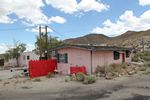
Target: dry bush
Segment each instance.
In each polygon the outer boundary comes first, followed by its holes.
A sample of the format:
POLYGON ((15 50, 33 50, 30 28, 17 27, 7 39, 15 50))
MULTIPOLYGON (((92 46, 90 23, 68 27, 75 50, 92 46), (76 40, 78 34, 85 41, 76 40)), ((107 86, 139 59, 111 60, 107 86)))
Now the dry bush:
POLYGON ((96 75, 97 73, 101 73, 104 74, 105 72, 105 66, 100 66, 98 65, 95 70, 96 75))
POLYGON ((91 76, 86 76, 83 82, 83 84, 91 84, 96 82, 97 78, 95 75, 89 75, 91 76))
POLYGON ((79 81, 83 81, 85 77, 85 74, 81 72, 78 72, 76 75, 76 79, 79 81))
POLYGON ((36 82, 40 82, 42 80, 40 78, 36 78, 32 81, 36 82))
POLYGON ((54 77, 54 73, 49 72, 47 76, 46 77, 46 78, 50 78, 54 77))

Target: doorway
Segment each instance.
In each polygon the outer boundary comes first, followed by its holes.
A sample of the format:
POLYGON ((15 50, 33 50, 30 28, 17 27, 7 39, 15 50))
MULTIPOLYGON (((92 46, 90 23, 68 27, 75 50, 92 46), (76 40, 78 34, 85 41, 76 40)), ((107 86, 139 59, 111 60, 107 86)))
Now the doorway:
POLYGON ((122 53, 122 62, 125 62, 125 53, 122 53))

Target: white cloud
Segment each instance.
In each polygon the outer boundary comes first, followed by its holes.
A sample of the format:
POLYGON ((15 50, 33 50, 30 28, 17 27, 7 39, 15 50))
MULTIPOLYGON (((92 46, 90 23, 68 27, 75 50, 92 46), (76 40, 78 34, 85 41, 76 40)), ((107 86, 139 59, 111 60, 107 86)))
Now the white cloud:
POLYGON ((9 47, 10 49, 12 46, 4 43, 0 43, 0 54, 5 53, 6 49, 7 51, 9 47))
MULTIPOLYGON (((5 53, 8 49, 13 47, 13 45, 6 44, 4 43, 0 43, 0 54, 5 53)), ((26 51, 31 51, 36 48, 35 47, 33 44, 27 44, 26 47, 26 51)))
POLYGON ((14 23, 15 20, 11 20, 8 16, 2 15, 0 15, 0 23, 5 23, 6 24, 10 23, 10 24, 14 23))
POLYGON ((49 6, 50 5, 55 8, 60 10, 61 11, 66 12, 64 13, 69 13, 70 14, 77 11, 76 6, 77 8, 77 1, 75 0, 46 0, 46 2, 49 6))
POLYGON ((102 10, 106 10, 110 7, 109 6, 102 3, 100 3, 95 0, 82 0, 78 5, 77 9, 85 12, 92 11, 93 10, 94 11, 101 12, 102 10))
POLYGON ((150 5, 150 0, 139 0, 139 5, 143 6, 150 5))
POLYGON ((50 24, 51 22, 55 22, 61 24, 62 24, 66 22, 66 19, 63 18, 59 16, 54 16, 56 17, 51 17, 49 20, 50 24))
POLYGON ((35 49, 35 46, 32 44, 27 44, 26 47, 26 51, 31 51, 35 49))
POLYGON ((110 7, 109 6, 100 2, 100 0, 99 1, 95 0, 81 0, 78 4, 76 0, 46 0, 46 2, 49 6, 50 5, 55 8, 60 10, 61 11, 65 13, 72 14, 76 12, 80 12, 84 11, 82 12, 94 11, 101 12, 102 10, 106 10, 110 7))
POLYGON ((134 16, 133 12, 131 11, 125 11, 125 13, 121 15, 117 21, 115 22, 111 22, 109 19, 105 21, 104 20, 103 27, 95 27, 92 31, 92 33, 102 33, 107 35, 108 36, 120 35, 121 34, 129 30, 134 31, 139 31, 146 30, 150 28, 150 19, 149 14, 150 16, 150 10, 146 11, 145 11, 142 15, 138 17, 134 16))
MULTIPOLYGON (((0 0, 0 23, 13 23, 14 21, 14 19, 10 18, 11 13, 12 14, 15 14, 18 18, 22 20, 23 23, 30 24, 46 24, 51 23, 48 21, 52 18, 48 18, 42 11, 41 8, 45 6, 45 5, 42 0, 36 0, 36 2, 35 2, 32 0, 0 0)), ((53 22, 59 23, 59 21, 55 21, 53 22)))

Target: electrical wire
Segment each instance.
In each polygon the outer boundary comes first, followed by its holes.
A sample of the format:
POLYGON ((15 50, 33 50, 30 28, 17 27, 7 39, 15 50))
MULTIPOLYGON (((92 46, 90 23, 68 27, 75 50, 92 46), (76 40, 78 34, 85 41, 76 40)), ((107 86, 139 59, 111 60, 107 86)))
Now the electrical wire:
POLYGON ((68 38, 68 37, 55 30, 55 29, 50 26, 48 26, 51 30, 59 35, 64 37, 67 38, 68 38))
POLYGON ((2 29, 0 29, 0 31, 8 31, 19 30, 23 30, 36 27, 37 26, 29 26, 31 27, 26 27, 14 28, 2 29))
MULTIPOLYGON (((23 27, 13 28, 1 29, 0 30, 1 31, 12 31, 23 30, 28 29, 37 28, 37 26, 31 26, 29 27, 23 27)), ((68 36, 66 36, 57 31, 53 28, 50 26, 48 26, 52 31, 63 37, 68 38, 68 36)))

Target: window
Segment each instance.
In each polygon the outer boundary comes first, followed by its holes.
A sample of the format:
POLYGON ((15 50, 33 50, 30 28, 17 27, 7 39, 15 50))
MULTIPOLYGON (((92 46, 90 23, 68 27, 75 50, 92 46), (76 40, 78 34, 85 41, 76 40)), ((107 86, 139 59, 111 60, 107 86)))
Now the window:
POLYGON ((27 60, 30 60, 30 56, 27 56, 27 60))
POLYGON ((126 58, 129 58, 131 53, 129 50, 126 50, 126 58))
POLYGON ((114 60, 116 60, 120 59, 120 53, 116 51, 113 52, 114 60))
POLYGON ((57 54, 57 58, 58 62, 67 63, 68 63, 68 57, 67 53, 63 54, 57 54))

